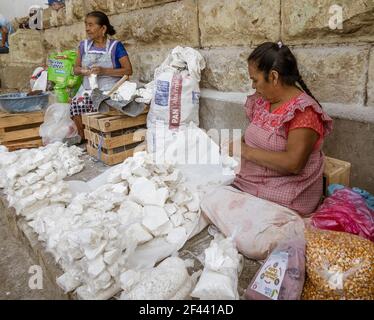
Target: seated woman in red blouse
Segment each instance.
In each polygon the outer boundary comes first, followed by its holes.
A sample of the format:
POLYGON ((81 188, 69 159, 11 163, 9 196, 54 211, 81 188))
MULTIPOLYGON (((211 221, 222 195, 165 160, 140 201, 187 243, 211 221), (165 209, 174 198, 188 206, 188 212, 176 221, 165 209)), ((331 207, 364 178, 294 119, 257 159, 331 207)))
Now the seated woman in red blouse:
POLYGON ((324 111, 305 84, 299 72, 296 59, 288 47, 279 43, 273 43, 267 42, 256 48, 248 58, 249 75, 253 82, 253 87, 256 91, 255 95, 249 96, 245 105, 245 110, 250 122, 243 138, 241 150, 242 154, 241 168, 232 186, 253 195, 271 201, 296 211, 300 214, 306 216, 314 211, 318 205, 323 191, 323 174, 324 156, 321 150, 324 137, 332 131, 332 120, 324 111))

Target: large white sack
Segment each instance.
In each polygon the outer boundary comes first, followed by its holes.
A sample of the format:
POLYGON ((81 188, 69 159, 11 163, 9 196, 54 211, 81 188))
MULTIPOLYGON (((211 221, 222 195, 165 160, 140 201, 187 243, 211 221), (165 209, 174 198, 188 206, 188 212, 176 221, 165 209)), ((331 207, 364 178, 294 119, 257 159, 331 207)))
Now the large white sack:
POLYGON ((198 125, 199 125, 199 103, 200 93, 199 82, 192 78, 187 70, 179 71, 172 67, 168 67, 155 79, 154 86, 154 93, 149 113, 147 119, 147 125, 148 129, 153 125, 160 123, 166 125, 171 129, 178 129, 192 121, 198 125))
POLYGON ((162 64, 155 70, 154 79, 153 97, 149 113, 147 119, 147 127, 150 129, 157 124, 167 125, 171 129, 179 129, 192 121, 199 126, 199 106, 200 90, 199 86, 201 70, 205 69, 205 61, 201 54, 196 50, 188 47, 184 48, 179 46, 174 48, 162 64))
POLYGON ((249 258, 259 260, 265 259, 281 240, 298 236, 303 236, 304 228, 304 223, 301 217, 294 211, 269 201, 262 199, 241 191, 229 186, 224 186, 216 189, 205 196, 202 201, 201 206, 202 211, 219 229, 223 233, 227 236, 229 236, 238 230, 235 240, 238 250, 249 258))
POLYGON ((180 68, 186 66, 190 74, 196 81, 200 82, 201 76, 201 71, 207 66, 204 59, 200 52, 194 49, 189 47, 185 47, 177 46, 171 52, 159 67, 155 69, 155 78, 169 66, 175 66, 180 68))

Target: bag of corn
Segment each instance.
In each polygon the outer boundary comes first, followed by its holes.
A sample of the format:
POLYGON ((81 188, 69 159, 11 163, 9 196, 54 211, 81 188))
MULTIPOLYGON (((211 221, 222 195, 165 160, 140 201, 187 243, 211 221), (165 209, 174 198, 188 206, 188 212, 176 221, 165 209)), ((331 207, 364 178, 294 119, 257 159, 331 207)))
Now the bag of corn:
POLYGON ((302 296, 304 300, 340 299, 357 300, 355 299, 374 300, 374 243, 361 237, 346 233, 309 228, 305 230, 306 244, 306 272, 307 276, 302 296))

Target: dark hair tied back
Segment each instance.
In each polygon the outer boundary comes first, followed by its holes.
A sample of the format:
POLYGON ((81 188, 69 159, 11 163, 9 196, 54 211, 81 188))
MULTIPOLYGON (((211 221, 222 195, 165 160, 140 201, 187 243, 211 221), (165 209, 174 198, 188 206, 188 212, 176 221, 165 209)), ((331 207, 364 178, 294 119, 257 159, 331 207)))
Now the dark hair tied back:
POLYGON ((263 72, 265 77, 265 80, 268 81, 270 72, 273 70, 278 72, 280 79, 284 84, 292 86, 296 85, 297 82, 306 93, 310 96, 320 105, 316 98, 313 95, 301 77, 297 64, 297 60, 289 48, 289 47, 281 43, 265 42, 257 47, 250 55, 247 63, 254 62, 259 70, 263 72))
POLYGON ((97 19, 97 23, 102 26, 106 26, 107 28, 106 34, 112 36, 116 34, 116 32, 114 28, 110 23, 108 16, 104 13, 100 11, 94 11, 87 14, 87 17, 94 17, 97 19))

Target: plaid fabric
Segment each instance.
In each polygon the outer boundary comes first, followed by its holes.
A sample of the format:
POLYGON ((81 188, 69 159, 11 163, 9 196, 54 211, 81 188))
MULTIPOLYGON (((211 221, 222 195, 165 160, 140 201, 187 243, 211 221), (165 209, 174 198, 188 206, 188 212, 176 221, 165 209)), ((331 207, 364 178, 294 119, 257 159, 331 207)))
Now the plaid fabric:
MULTIPOLYGON (((314 130, 319 134, 319 138, 315 144, 314 148, 315 150, 320 148, 323 141, 324 133, 324 125, 321 119, 319 114, 311 107, 305 107, 304 111, 296 110, 293 119, 285 124, 286 135, 288 136, 288 131, 299 128, 309 128, 314 130)), ((302 94, 296 97, 285 103, 272 112, 272 114, 276 114, 281 116, 286 114, 290 111, 289 109, 296 101, 302 94)), ((270 114, 270 102, 266 102, 266 109, 270 114)), ((275 121, 275 125, 280 125, 276 123, 278 121, 275 121)), ((281 117, 277 118, 281 120, 281 117)))
MULTIPOLYGON (((242 158, 240 173, 237 175, 233 185, 240 190, 261 198, 271 201, 294 210, 303 215, 308 215, 314 211, 318 205, 323 192, 323 174, 324 156, 320 148, 313 150, 305 167, 298 175, 284 175, 274 170, 256 164, 242 158)), ((324 127, 324 135, 326 135, 332 130, 332 120, 318 105, 315 101, 305 94, 303 94, 287 107, 288 112, 280 114, 269 113, 266 109, 262 100, 252 96, 247 99, 245 110, 250 122, 245 134, 245 140, 246 144, 252 147, 271 151, 280 152, 286 150, 287 138, 286 128, 289 122, 294 119, 297 110, 303 111, 307 108, 311 108, 319 115, 324 127)))
POLYGON ((73 98, 71 103, 70 110, 71 116, 81 115, 82 114, 96 112, 97 110, 93 105, 91 98, 87 93, 83 96, 75 97, 73 98))

